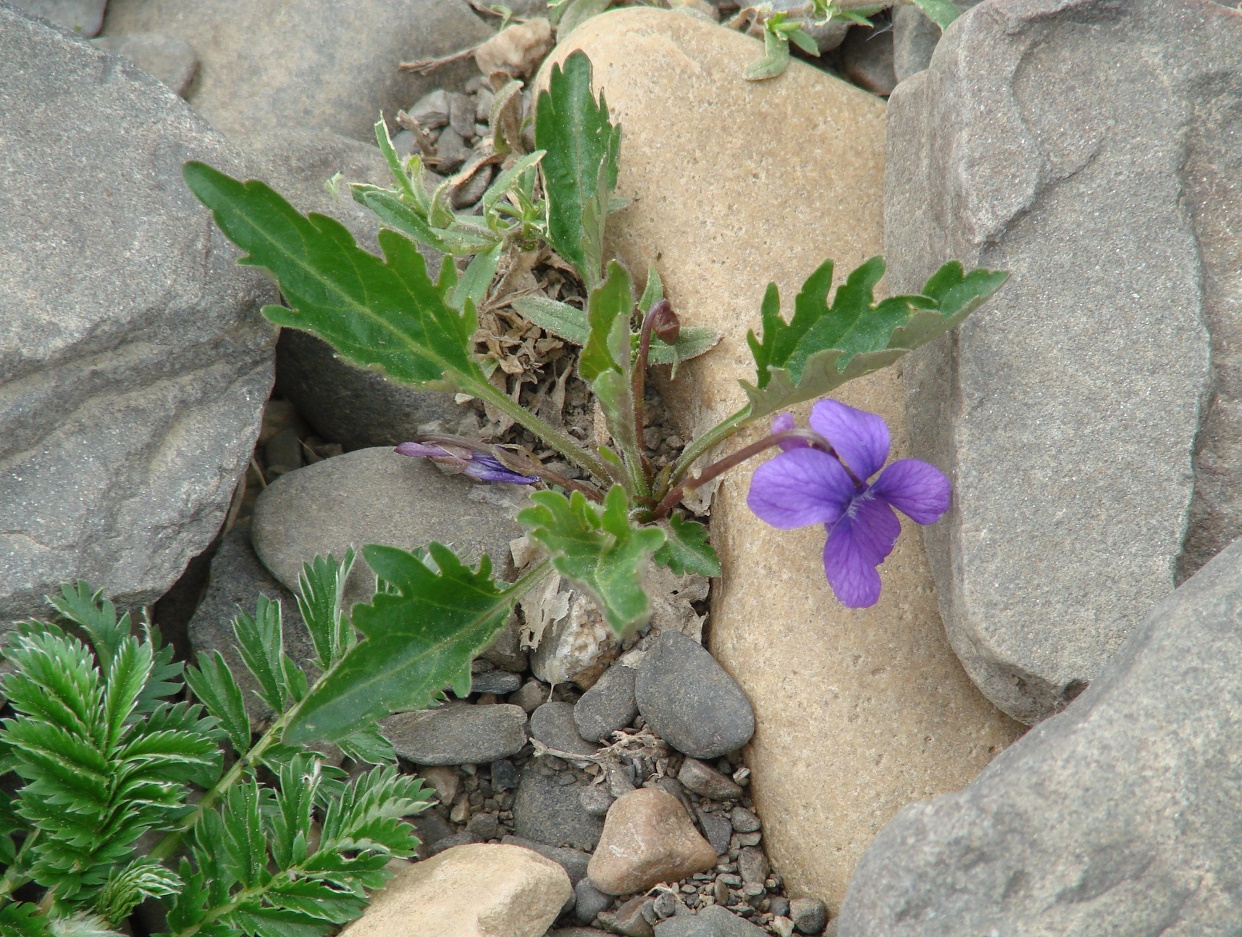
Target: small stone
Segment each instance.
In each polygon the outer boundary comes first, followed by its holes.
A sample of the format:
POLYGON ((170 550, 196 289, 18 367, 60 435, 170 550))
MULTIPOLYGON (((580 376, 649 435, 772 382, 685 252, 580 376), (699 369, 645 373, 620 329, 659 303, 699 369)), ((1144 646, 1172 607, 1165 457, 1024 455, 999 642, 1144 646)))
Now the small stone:
POLYGON ((694 758, 686 757, 678 773, 678 779, 684 787, 704 797, 715 800, 736 800, 741 798, 743 792, 741 787, 735 783, 727 776, 717 771, 710 766, 694 758))
POLYGON ((418 857, 423 860, 433 854, 432 850, 435 845, 444 840, 457 835, 458 830, 435 810, 428 810, 421 814, 410 818, 409 821, 420 841, 418 852, 418 857))
POLYGON ((729 851, 729 840, 733 838, 733 824, 730 824, 728 816, 708 812, 704 810, 699 810, 699 824, 703 829, 703 834, 718 856, 722 856, 729 851))
POLYGON ((406 111, 407 115, 416 122, 425 131, 437 130, 449 124, 450 116, 450 104, 449 93, 443 89, 437 89, 425 95, 406 111))
POLYGON ((534 841, 521 836, 507 835, 502 839, 502 843, 520 846, 532 850, 557 863, 565 870, 571 882, 575 886, 586 877, 590 854, 581 850, 568 847, 552 846, 534 841))
POLYGON ((838 52, 838 56, 842 77, 874 94, 885 97, 891 94, 897 83, 894 61, 893 33, 891 29, 879 30, 870 27, 854 26, 848 33, 838 52))
POLYGON ((773 916, 768 926, 780 937, 792 937, 794 930, 794 924, 788 917, 780 916, 773 916))
POLYGON ((585 811, 593 816, 604 817, 616 798, 602 785, 593 784, 584 788, 580 794, 580 801, 585 811))
POLYGON ((468 139, 474 135, 476 103, 470 95, 455 92, 448 95, 449 107, 449 125, 461 136, 468 139))
POLYGON ((509 845, 477 845, 458 846, 426 861, 406 865, 384 888, 375 894, 364 915, 341 932, 348 937, 390 937, 394 935, 494 935, 502 933, 508 937, 542 937, 574 893, 565 873, 557 864, 529 850, 509 845), (503 930, 496 930, 496 921, 504 921, 503 930))
POLYGON ((654 898, 653 909, 655 914, 658 918, 662 919, 674 916, 677 912, 678 906, 681 904, 675 895, 669 892, 661 892, 654 898))
POLYGON ((612 917, 611 930, 626 937, 654 937, 653 929, 643 913, 649 901, 645 895, 635 895, 620 906, 612 917))
POLYGON ((587 878, 583 878, 574 887, 576 901, 574 911, 574 918, 582 924, 590 924, 599 913, 607 909, 613 901, 613 897, 602 892, 595 888, 587 878))
POLYGON ((486 672, 473 675, 471 693, 486 693, 498 695, 505 695, 510 694, 518 690, 521 684, 521 677, 517 674, 503 670, 491 670, 486 672))
POLYGON ((470 155, 470 148, 463 137, 451 127, 445 127, 440 133, 436 141, 434 159, 429 161, 440 174, 452 174, 462 167, 470 155))
POLYGON ((735 834, 734 840, 739 848, 757 846, 761 841, 761 832, 754 832, 752 833, 741 833, 735 834))
POLYGON ((723 906, 727 905, 731 896, 728 884, 719 877, 713 885, 711 891, 713 897, 718 905, 723 906))
POLYGON ((456 800, 461 784, 461 777, 454 768, 445 766, 429 766, 421 769, 418 774, 433 788, 440 803, 446 805, 452 805, 456 800))
POLYGON ((702 909, 691 916, 676 916, 661 922, 655 928, 655 937, 769 937, 762 929, 727 910, 719 904, 702 909))
POLYGON ((656 734, 680 751, 697 758, 712 758, 741 748, 754 733, 754 715, 749 702, 739 686, 703 647, 681 632, 662 633, 641 662, 635 685, 638 708, 656 734))
POLYGON ((484 165, 475 170, 466 183, 452 190, 450 196, 450 202, 453 208, 459 210, 465 210, 476 204, 481 199, 488 189, 492 180, 492 170, 491 166, 484 165))
POLYGON ((263 449, 263 457, 270 473, 275 467, 281 467, 282 473, 292 471, 301 467, 304 461, 301 441, 296 430, 290 427, 279 431, 269 439, 263 449))
POLYGON ((178 95, 183 96, 198 69, 198 60, 191 46, 180 38, 155 32, 144 32, 118 36, 104 36, 92 40, 92 44, 124 57, 168 86, 178 95))
POLYGON ((779 895, 775 895, 770 898, 769 910, 776 917, 784 916, 789 917, 789 902, 787 898, 779 895))
POLYGON ((519 777, 517 769, 512 762, 507 759, 494 760, 491 766, 492 786, 497 791, 509 791, 517 788, 519 777))
POLYGON ((453 848, 460 846, 480 843, 480 837, 466 829, 437 841, 431 845, 428 851, 430 856, 434 856, 453 848))
POLYGON ((512 78, 526 77, 530 75, 551 49, 554 43, 551 25, 546 18, 535 18, 523 23, 510 25, 486 41, 475 50, 475 60, 481 72, 487 77, 500 71, 512 78))
POLYGON ((600 742, 608 741, 612 733, 629 725, 638 713, 635 695, 636 670, 615 662, 578 701, 575 705, 573 714, 578 732, 584 739, 600 742))
POLYGON ((760 818, 753 812, 743 807, 738 806, 733 809, 729 815, 733 829, 739 833, 752 833, 760 830, 761 826, 760 818))
POLYGON ((518 690, 512 694, 509 699, 510 703, 520 706, 525 712, 530 713, 548 700, 548 687, 537 680, 532 679, 528 681, 518 690))
POLYGON ((506 704, 482 706, 465 703, 448 703, 438 708, 426 711, 401 713, 381 720, 382 731, 392 742, 399 756, 418 765, 451 765, 487 763, 517 753, 526 745, 526 716, 519 707, 506 704))
POLYGON ((599 747, 580 736, 576 726, 574 717, 575 705, 567 702, 553 701, 540 705, 530 716, 530 735, 550 748, 572 754, 594 755, 599 747))
POLYGON ((619 895, 644 890, 660 882, 676 881, 712 867, 716 859, 715 850, 698 834, 681 804, 666 792, 653 789, 640 789, 619 797, 607 814, 601 838, 588 867, 588 874, 593 883, 604 892, 619 895))
POLYGON ((817 899, 803 898, 796 898, 789 901, 789 915, 799 933, 806 935, 820 935, 824 930, 827 923, 827 910, 823 902, 817 899))
POLYGON ((742 848, 739 852, 737 861, 739 871, 744 884, 756 883, 762 889, 769 872, 769 863, 761 849, 751 846, 742 848))
POLYGON ((499 837, 501 830, 499 819, 495 813, 479 813, 472 816, 467 825, 468 830, 483 840, 491 840, 499 837))
POLYGON ((618 798, 635 789, 634 776, 634 768, 630 765, 622 765, 614 763, 607 764, 606 773, 606 781, 609 792, 614 798, 618 798))
POLYGON ((519 835, 553 846, 569 846, 588 851, 594 849, 599 840, 604 825, 599 818, 590 815, 581 807, 580 794, 585 785, 576 782, 563 787, 552 777, 544 777, 532 764, 522 772, 513 806, 514 828, 519 835))

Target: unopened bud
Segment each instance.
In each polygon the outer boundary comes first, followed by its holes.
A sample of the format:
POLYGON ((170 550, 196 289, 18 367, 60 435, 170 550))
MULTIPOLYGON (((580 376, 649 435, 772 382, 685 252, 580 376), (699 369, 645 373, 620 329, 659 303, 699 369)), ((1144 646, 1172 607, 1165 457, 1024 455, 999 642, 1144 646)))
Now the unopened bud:
POLYGON ((673 345, 678 341, 680 334, 680 321, 667 299, 662 299, 652 307, 651 311, 653 331, 660 340, 666 344, 673 345))

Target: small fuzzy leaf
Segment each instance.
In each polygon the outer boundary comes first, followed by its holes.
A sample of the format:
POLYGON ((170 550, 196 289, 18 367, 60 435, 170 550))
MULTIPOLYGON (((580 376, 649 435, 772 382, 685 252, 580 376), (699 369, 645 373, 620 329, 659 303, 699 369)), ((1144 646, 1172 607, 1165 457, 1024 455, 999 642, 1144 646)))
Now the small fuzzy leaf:
POLYGON ((664 298, 663 283, 655 267, 651 265, 648 269, 648 273, 646 283, 638 304, 640 311, 645 315, 655 303, 664 298))
POLYGON ((579 362, 579 369, 583 379, 589 383, 608 370, 628 375, 630 368, 630 316, 634 306, 632 282, 627 269, 617 261, 611 261, 608 266, 606 279, 590 292, 587 313, 589 332, 587 342, 583 347, 579 362))
POLYGON ((884 273, 884 261, 876 256, 854 270, 836 292, 830 307, 827 302, 833 275, 832 262, 826 262, 809 277, 796 299, 794 317, 787 323, 781 318, 776 287, 770 284, 761 309, 762 341, 752 332, 746 337, 756 363, 756 384, 742 383, 750 402, 750 418, 758 418, 812 398, 821 397, 846 382, 889 365, 908 352, 954 328, 1002 285, 1008 274, 978 269, 966 275, 960 263, 948 262, 928 280, 921 294, 894 296, 875 304, 872 292, 884 273))
POLYGON ((678 342, 671 346, 654 337, 648 355, 649 365, 677 364, 704 354, 720 342, 723 333, 715 329, 704 327, 681 327, 678 342))
POLYGON ((788 67, 791 57, 787 41, 773 29, 769 27, 764 29, 764 55, 759 59, 751 63, 743 72, 743 79, 751 81, 755 81, 769 79, 783 74, 788 67))
POLYGON ((519 512, 518 520, 549 553, 556 570, 590 595, 616 633, 625 633, 642 624, 648 616, 650 603, 642 582, 647 562, 666 540, 666 533, 658 527, 633 526, 628 516, 629 504, 623 489, 618 485, 611 488, 602 506, 592 505, 577 491, 569 499, 555 491, 538 491, 529 496, 535 506, 519 512))
POLYGON ((667 568, 676 575, 697 574, 709 577, 721 576, 720 558, 708 541, 708 530, 706 526, 696 521, 686 519, 675 513, 670 516, 666 542, 652 557, 656 564, 667 568))
POLYGON ((310 331, 334 346, 341 355, 358 366, 378 368, 396 381, 415 385, 442 386, 444 381, 482 384, 485 379, 470 350, 477 322, 471 305, 459 312, 445 299, 445 291, 428 277, 424 260, 410 240, 393 230, 380 230, 381 259, 358 247, 349 231, 334 219, 318 214, 302 215, 270 188, 257 180, 243 183, 193 160, 182 168, 187 185, 212 212, 223 233, 246 252, 240 263, 263 267, 276 276, 289 307, 268 306, 263 313, 276 324, 310 331))
POLYGON ((368 564, 392 591, 377 592, 370 604, 353 607, 354 625, 367 637, 348 652, 336 667, 313 687, 284 735, 289 744, 345 738, 389 712, 428 707, 445 687, 450 685, 464 697, 470 687, 470 662, 504 624, 512 608, 510 593, 492 580, 490 562, 485 556, 476 571, 464 565, 448 548, 434 542, 427 549, 436 569, 414 554, 387 546, 366 546, 363 551, 368 564))
POLYGON ((548 203, 548 239, 554 250, 577 268, 589 290, 599 280, 602 263, 603 229, 612 190, 616 184, 621 127, 611 123, 603 93, 597 101, 591 89, 592 70, 590 61, 582 51, 575 51, 560 65, 553 66, 547 90, 540 93, 536 106, 535 145, 547 153, 540 164, 548 203))
POLYGON ((543 329, 575 345, 582 346, 587 342, 590 332, 586 311, 539 294, 532 294, 514 300, 511 305, 522 316, 543 329))
POLYGON ((504 247, 503 242, 498 242, 495 246, 480 252, 472 258, 452 294, 453 305, 461 309, 468 298, 477 308, 482 303, 494 278, 504 247))

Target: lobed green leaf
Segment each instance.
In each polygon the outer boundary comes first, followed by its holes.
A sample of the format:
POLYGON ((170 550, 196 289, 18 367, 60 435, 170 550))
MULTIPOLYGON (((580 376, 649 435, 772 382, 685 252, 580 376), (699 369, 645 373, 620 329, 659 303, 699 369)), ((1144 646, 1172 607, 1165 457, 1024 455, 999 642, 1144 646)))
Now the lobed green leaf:
POLYGON ((433 542, 428 549, 431 563, 397 548, 373 545, 364 548, 364 558, 387 587, 366 604, 353 607, 354 626, 365 635, 309 693, 285 733, 286 743, 303 743, 318 739, 333 741, 349 736, 371 721, 395 711, 426 708, 447 685, 464 696, 470 688, 470 661, 501 629, 512 607, 511 590, 503 589, 492 580, 490 563, 485 556, 475 571, 464 565, 448 548, 433 542))
POLYGON ((721 576, 721 567, 718 555, 708 541, 708 528, 701 523, 687 519, 675 513, 669 516, 666 531, 667 539, 663 546, 654 554, 653 561, 658 565, 667 568, 676 575, 696 574, 711 577, 721 576))
POLYGON ((536 107, 535 143, 545 154, 540 164, 548 205, 548 241, 557 252, 576 267, 589 291, 599 281, 603 260, 604 229, 612 191, 616 185, 621 128, 611 123, 603 93, 596 99, 591 89, 592 69, 588 56, 576 50, 560 65, 553 66, 547 90, 540 93, 536 107))
POLYGON ((535 506, 521 511, 517 519, 549 553, 555 569, 590 595, 607 621, 617 633, 625 633, 642 624, 649 614, 649 599, 642 583, 647 563, 666 540, 666 533, 658 527, 635 526, 629 518, 629 502, 623 489, 615 484, 608 493, 602 506, 592 505, 577 491, 569 498, 555 491, 537 491, 529 497, 535 506))
POLYGON ((334 219, 315 213, 303 215, 265 184, 254 180, 242 183, 200 162, 187 162, 182 171, 189 188, 211 210, 222 231, 247 254, 238 262, 265 268, 275 276, 290 307, 266 306, 263 314, 278 325, 302 329, 318 335, 354 364, 379 369, 398 382, 426 386, 481 384, 486 380, 470 349, 477 323, 471 304, 459 313, 446 296, 456 280, 449 257, 438 284, 429 278, 423 258, 409 239, 388 228, 379 232, 382 259, 358 247, 349 231, 334 219))

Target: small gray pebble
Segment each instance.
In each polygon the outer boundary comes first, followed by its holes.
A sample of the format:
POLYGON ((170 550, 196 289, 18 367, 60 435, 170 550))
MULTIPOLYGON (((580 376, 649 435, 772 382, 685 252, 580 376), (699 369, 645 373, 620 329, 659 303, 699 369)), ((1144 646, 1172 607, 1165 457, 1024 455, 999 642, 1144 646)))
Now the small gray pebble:
POLYGON ((796 898, 789 901, 789 914, 798 932, 805 935, 820 935, 824 930, 827 923, 827 911, 823 902, 816 899, 802 898, 796 898))
POLYGON ((510 696, 508 702, 519 706, 529 714, 548 700, 547 686, 536 680, 530 680, 510 696))
POLYGON ((575 900, 574 917, 579 923, 590 924, 600 912, 606 910, 611 904, 614 897, 601 892, 592 885, 588 879, 583 878, 574 886, 575 900))
POLYGON ((729 851, 732 828, 730 822, 725 816, 700 810, 698 813, 701 827, 708 842, 716 851, 718 855, 722 855, 729 851))
POLYGON ((512 762, 506 759, 501 759, 493 762, 491 766, 492 784, 493 788, 498 791, 508 791, 516 789, 519 777, 517 769, 512 762))
POLYGON ((603 785, 591 785, 580 793, 579 798, 584 810, 591 815, 599 817, 604 817, 615 799, 603 785))
POLYGON ((738 867, 744 883, 749 884, 753 883, 758 885, 761 890, 769 872, 769 864, 761 849, 749 846, 741 849, 738 855, 738 867))
POLYGON ((497 695, 509 694, 519 689, 521 682, 520 675, 506 671, 494 669, 473 675, 471 693, 491 693, 497 695))
POLYGON ((770 905, 769 909, 774 916, 789 916, 789 902, 785 897, 777 895, 770 898, 770 905))
POLYGON ((734 830, 740 833, 752 833, 761 829, 761 821, 755 813, 742 807, 735 807, 729 814, 734 830))
POLYGON ((732 781, 729 777, 697 759, 686 757, 678 773, 678 779, 684 787, 704 797, 715 800, 736 800, 742 797, 742 788, 732 781))
POLYGON ((574 718, 579 734, 585 739, 593 741, 606 741, 613 732, 630 725, 638 713, 634 690, 637 671, 618 663, 611 666, 589 690, 575 703, 574 718))
POLYGON ((661 892, 654 898, 653 908, 655 915, 660 919, 668 918, 675 915, 679 904, 681 904, 676 897, 676 896, 669 892, 661 892))
POLYGON ((598 750, 598 746, 591 742, 585 740, 579 735, 574 719, 574 705, 568 702, 552 701, 539 706, 530 716, 530 735, 552 749, 573 754, 592 755, 598 750))
POLYGON ((441 840, 432 845, 429 850, 429 855, 433 856, 445 851, 456 846, 474 844, 480 842, 480 837, 473 833, 467 830, 441 840))

